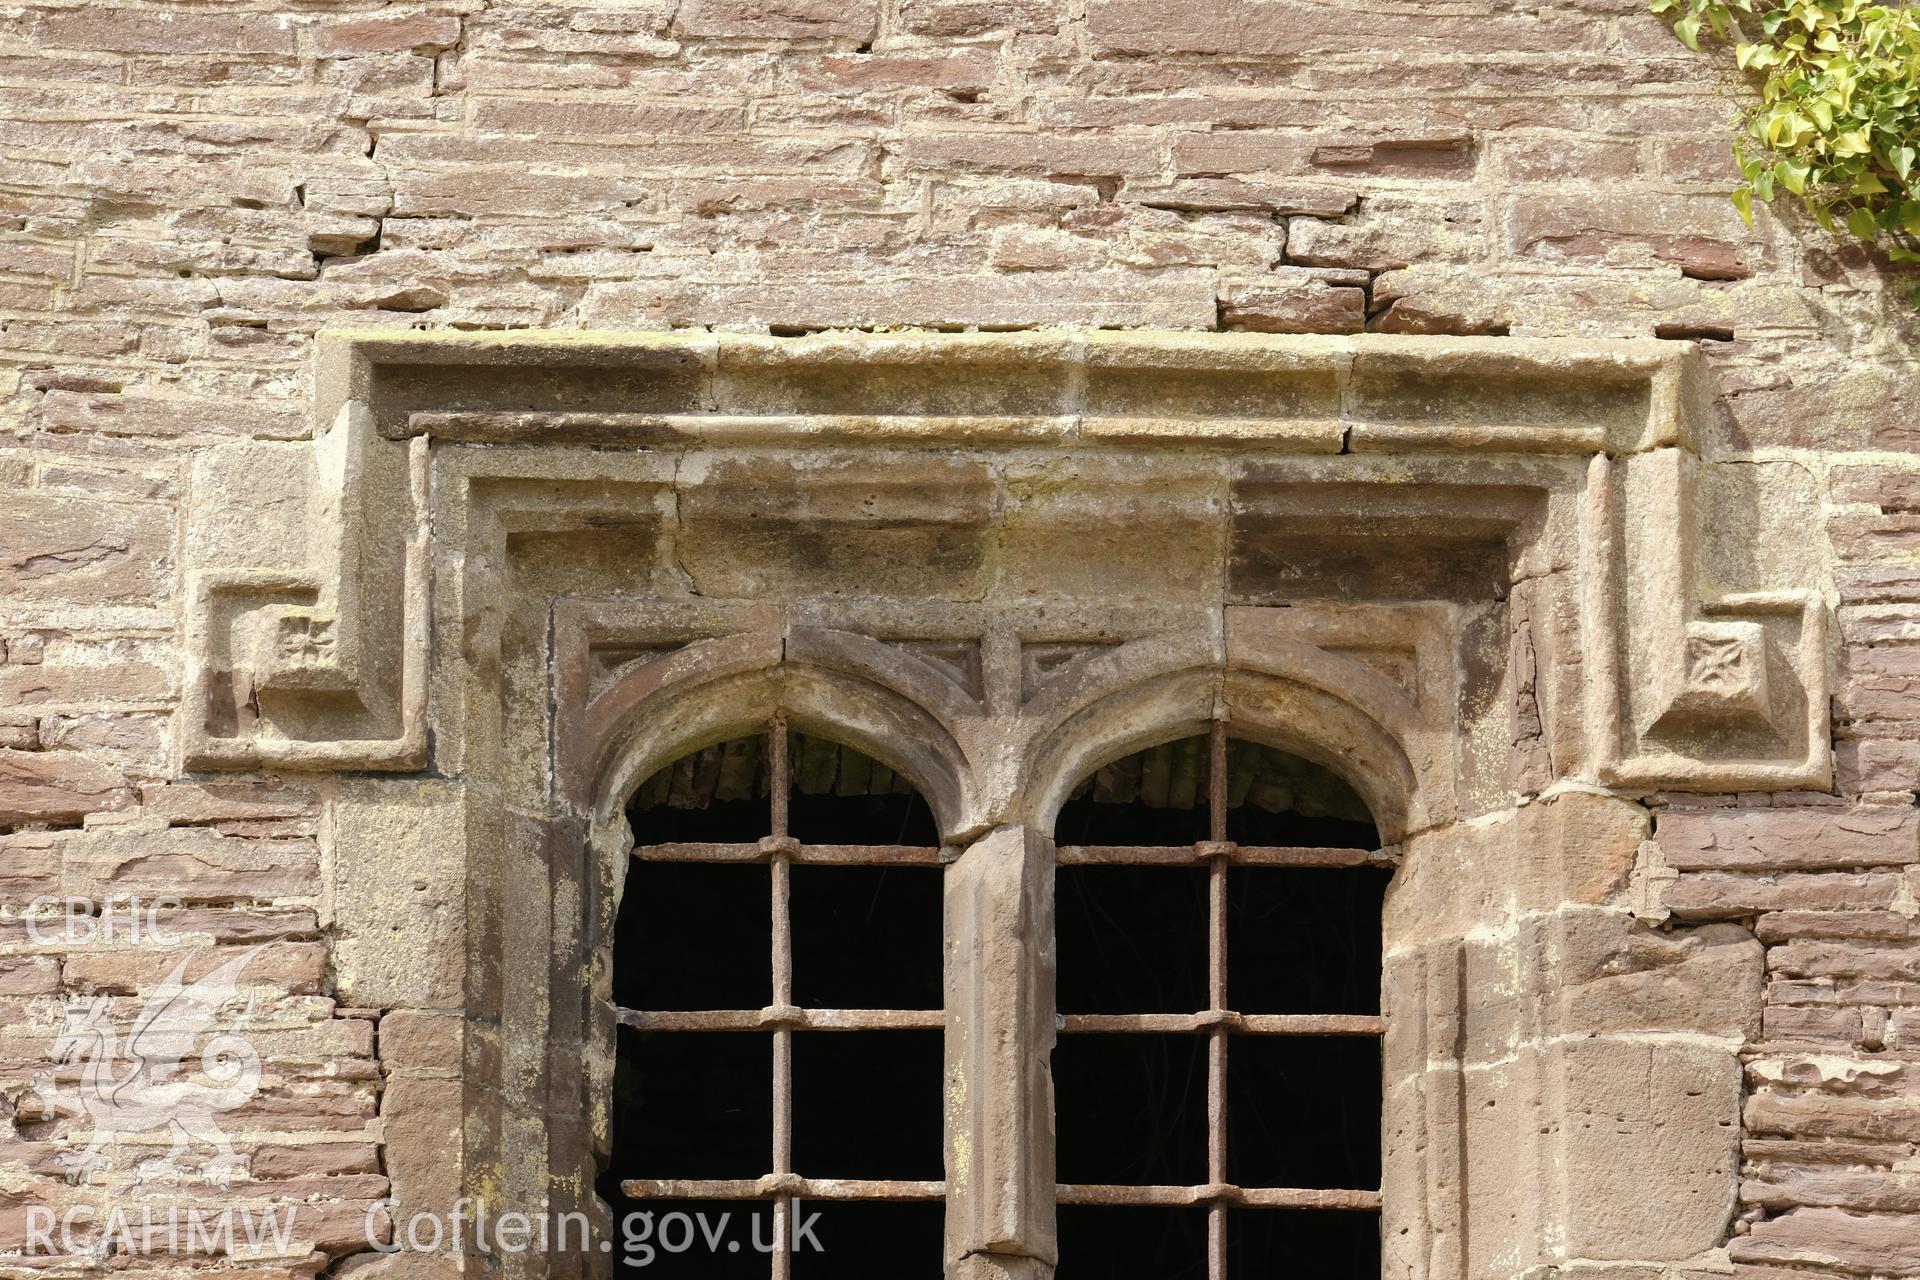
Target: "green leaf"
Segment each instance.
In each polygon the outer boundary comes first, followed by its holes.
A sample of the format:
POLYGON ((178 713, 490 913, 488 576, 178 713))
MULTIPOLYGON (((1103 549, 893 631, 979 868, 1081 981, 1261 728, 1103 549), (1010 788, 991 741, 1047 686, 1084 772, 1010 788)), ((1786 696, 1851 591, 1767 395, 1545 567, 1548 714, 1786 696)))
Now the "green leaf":
POLYGON ((1732 192, 1730 198, 1746 226, 1753 226, 1752 193, 1750 187, 1742 187, 1732 192))
POLYGON ((1847 233, 1886 247, 1895 262, 1920 265, 1920 74, 1920 0, 1744 0, 1647 0, 1649 9, 1669 19, 1678 39, 1697 50, 1704 31, 1733 45, 1733 63, 1755 78, 1757 90, 1737 111, 1733 156, 1744 181, 1728 196, 1744 221, 1751 225, 1755 203, 1773 200, 1777 190, 1798 198, 1826 232, 1837 235, 1836 219, 1844 222, 1847 233), (1733 24, 1735 14, 1757 14, 1759 20, 1742 28, 1733 24))

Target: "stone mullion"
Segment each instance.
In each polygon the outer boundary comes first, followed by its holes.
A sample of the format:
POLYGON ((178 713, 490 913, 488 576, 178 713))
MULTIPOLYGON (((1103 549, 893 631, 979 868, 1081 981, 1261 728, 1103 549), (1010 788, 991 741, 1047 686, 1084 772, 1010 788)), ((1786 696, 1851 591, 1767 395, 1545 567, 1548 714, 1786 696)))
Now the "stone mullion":
POLYGON ((975 842, 947 869, 945 890, 946 1118, 947 1151, 946 1274, 951 1280, 995 1277, 1046 1280, 1056 1263, 1054 1142, 1050 1060, 1055 1034, 1053 880, 1053 844, 1047 836, 1027 826, 999 826, 975 842))

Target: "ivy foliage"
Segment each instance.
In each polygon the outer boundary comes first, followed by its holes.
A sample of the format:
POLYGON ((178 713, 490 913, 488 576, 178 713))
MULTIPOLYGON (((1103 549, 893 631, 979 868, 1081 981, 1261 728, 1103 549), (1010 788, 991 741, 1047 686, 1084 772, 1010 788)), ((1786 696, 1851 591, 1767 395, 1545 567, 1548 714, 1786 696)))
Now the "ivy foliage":
POLYGON ((1649 0, 1655 14, 1674 15, 1673 32, 1696 51, 1703 36, 1733 42, 1738 67, 1764 77, 1760 102, 1746 109, 1733 150, 1745 180, 1731 199, 1750 226, 1753 201, 1772 201, 1781 191, 1798 198, 1826 230, 1841 226, 1862 239, 1884 245, 1896 262, 1920 262, 1920 13, 1902 4, 1872 4, 1854 0, 1790 0, 1759 9, 1753 0, 1649 0))

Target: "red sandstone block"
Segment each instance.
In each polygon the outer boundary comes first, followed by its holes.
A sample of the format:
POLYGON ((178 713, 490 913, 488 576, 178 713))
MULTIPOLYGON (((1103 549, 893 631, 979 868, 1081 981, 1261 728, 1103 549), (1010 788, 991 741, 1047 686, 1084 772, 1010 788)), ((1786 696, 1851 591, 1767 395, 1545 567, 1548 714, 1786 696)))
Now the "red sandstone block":
POLYGON ((99 898, 108 894, 172 895, 193 903, 237 901, 258 898, 303 897, 319 893, 320 884, 317 846, 310 839, 254 840, 223 836, 208 828, 178 827, 155 830, 98 830, 59 836, 65 860, 64 878, 67 892, 99 898))
POLYGON ((108 664, 53 662, 0 667, 0 705, 31 706, 45 711, 63 707, 85 712, 112 703, 164 705, 174 694, 176 672, 149 663, 131 660, 108 664))
POLYGON ((288 939, 312 938, 318 931, 316 913, 309 909, 275 910, 209 906, 188 906, 177 908, 155 909, 152 918, 164 934, 197 942, 203 940, 232 944, 251 944, 288 939))
POLYGON ((904 29, 911 34, 942 37, 978 35, 993 31, 1049 33, 1057 30, 1066 17, 1060 0, 902 0, 901 19, 904 29))
POLYGON ((301 406, 276 404, 257 397, 231 397, 168 395, 133 390, 116 392, 49 390, 39 405, 39 421, 52 430, 93 435, 156 437, 229 436, 295 440, 305 434, 308 425, 301 406))
POLYGON ((888 144, 888 150, 912 167, 943 170, 957 167, 994 172, 1015 171, 1044 175, 1099 176, 1124 176, 1156 173, 1160 166, 1160 146, 1154 139, 1134 137, 1066 136, 1023 131, 996 130, 974 132, 913 135, 888 144))
POLYGON ((925 87, 949 92, 986 89, 993 84, 1001 62, 993 50, 979 49, 925 54, 903 53, 824 56, 813 65, 788 60, 800 85, 830 92, 856 91, 902 87, 925 87))
POLYGON ((1425 335, 1480 336, 1504 336, 1510 332, 1511 322, 1498 304, 1470 296, 1464 298, 1444 290, 1399 292, 1409 286, 1402 272, 1376 278, 1373 296, 1376 308, 1368 329, 1378 332, 1425 335))
POLYGON ((1366 328, 1365 290, 1342 281, 1342 273, 1296 269, 1285 274, 1222 281, 1220 289, 1220 322, 1227 327, 1256 332, 1285 333, 1356 333, 1366 328))
POLYGON ((1920 641, 1920 609, 1914 608, 1906 601, 1844 604, 1835 612, 1843 642, 1850 647, 1882 645, 1903 645, 1920 641))
POLYGON ((86 751, 104 762, 110 762, 135 774, 155 775, 166 771, 166 716, 158 712, 124 714, 106 713, 70 716, 54 715, 41 719, 39 736, 42 750, 86 751))
POLYGON ((1317 145, 1311 135, 1236 131, 1184 134, 1175 136, 1172 145, 1173 171, 1180 176, 1258 173, 1304 173, 1310 170, 1309 160, 1317 145))
POLYGON ((457 1013, 411 1010, 396 1010, 385 1015, 380 1021, 379 1044, 382 1069, 388 1071, 429 1070, 460 1070, 463 1018, 457 1013))
MULTIPOLYGON (((99 323, 75 320, 61 316, 56 318, 15 321, 8 328, 9 346, 18 351, 45 352, 67 358, 86 357, 115 357, 130 354, 134 347, 134 331, 125 323, 99 323)), ((112 255, 104 250, 120 242, 99 240, 103 248, 95 256, 104 260, 112 255)))
POLYGON ((75 822, 88 813, 126 808, 133 800, 121 770, 80 753, 0 749, 0 826, 26 823, 75 822))
POLYGON ((1841 791, 1849 793, 1913 790, 1920 781, 1920 742, 1912 739, 1857 738, 1844 740, 1835 745, 1836 779, 1841 791))
POLYGON ((368 17, 325 23, 315 27, 313 33, 315 53, 323 57, 343 57, 377 53, 446 48, 458 42, 460 35, 460 20, 452 15, 417 13, 387 16, 368 17))
MULTIPOLYGON (((1369 196, 1360 210, 1346 220, 1295 219, 1290 223, 1287 262, 1301 265, 1386 271, 1416 263, 1432 263, 1481 275, 1481 268, 1463 265, 1484 257, 1489 247, 1479 202, 1434 201, 1421 196, 1369 196)), ((1445 292, 1461 292, 1457 286, 1445 292)))
POLYGON ((269 13, 237 13, 177 8, 123 9, 99 3, 43 15, 35 27, 35 41, 43 47, 177 55, 195 53, 255 54, 292 54, 295 50, 295 29, 288 17, 269 13))
MULTIPOLYGON (((37 721, 29 711, 22 710, 0 711, 0 747, 21 751, 38 751, 40 746, 37 721)), ((0 645, 0 654, 4 653, 4 645, 0 645)))
POLYGON ((1736 1262, 1822 1265, 1864 1274, 1893 1275, 1920 1272, 1920 1214, 1855 1214, 1839 1208, 1800 1208, 1752 1225, 1747 1235, 1734 1237, 1728 1244, 1729 1256, 1736 1262))
POLYGON ((1640 170, 1640 148, 1636 142, 1553 134, 1535 134, 1496 141, 1493 148, 1501 173, 1507 179, 1519 182, 1577 181, 1583 183, 1631 178, 1640 170))
POLYGON ((1876 516, 1863 515, 1855 512, 1841 512, 1831 517, 1828 522, 1829 538, 1840 558, 1847 562, 1899 559, 1910 561, 1920 546, 1920 513, 1898 512, 1876 516))
POLYGON ((1797 939, 1851 940, 1920 938, 1920 921, 1895 911, 1833 912, 1791 910, 1770 913, 1760 918, 1755 927, 1756 935, 1766 943, 1787 942, 1797 939))
POLYGON ((697 134, 745 129, 746 111, 742 103, 684 100, 645 102, 545 97, 491 97, 478 100, 473 107, 473 126, 480 130, 541 137, 553 134, 605 134, 629 137, 668 134, 697 134))
POLYGON ((1665 176, 1682 182, 1712 184, 1730 189, 1740 182, 1742 175, 1732 156, 1731 146, 1725 137, 1704 136, 1684 137, 1662 141, 1658 148, 1660 170, 1665 176))
POLYGON ((1768 949, 1767 958, 1769 973, 1786 977, 1815 978, 1856 978, 1874 980, 1920 983, 1920 944, 1908 942, 1853 942, 1797 941, 1768 949))
POLYGON ((604 176, 542 172, 517 165, 433 170, 410 170, 395 175, 393 214, 410 217, 438 215, 532 217, 613 211, 625 201, 645 194, 640 184, 624 180, 610 180, 604 176))
POLYGON ((25 996, 50 994, 60 991, 60 966, 54 958, 47 956, 14 956, 0 959, 0 996, 25 996))
POLYGON ((1836 501, 1876 505, 1886 512, 1920 512, 1920 472, 1875 466, 1835 466, 1830 477, 1836 501))
POLYGON ((1850 1048, 1857 1045, 1862 1031, 1861 1015, 1859 1008, 1837 1007, 1804 1007, 1771 1005, 1763 1012, 1764 1037, 1770 1041, 1807 1041, 1850 1048))
POLYGON ((395 1197, 406 1210, 448 1205, 459 1193, 459 1162, 446 1159, 443 1153, 458 1149, 462 1127, 462 1086, 460 1080, 401 1076, 390 1079, 379 1105, 386 1138, 386 1162, 395 1197))
POLYGON ((675 34, 699 38, 774 40, 834 38, 861 41, 871 40, 877 32, 880 13, 879 0, 786 0, 775 6, 760 0, 687 0, 675 17, 675 34))
MULTIPOLYGON (((245 953, 245 948, 225 946, 184 950, 127 950, 69 953, 64 962, 64 985, 75 994, 149 992, 166 978, 183 957, 190 957, 183 980, 191 982, 245 953)), ((322 942, 287 942, 271 944, 252 958, 240 975, 241 988, 261 985, 296 994, 318 992, 326 980, 327 948, 322 942)))
POLYGON ((22 908, 34 898, 60 893, 61 855, 54 836, 49 833, 29 832, 0 837, 0 901, 22 908))
POLYGON ((1665 904, 1675 915, 1685 918, 1740 916, 1785 909, 1822 910, 1868 910, 1890 908, 1905 886, 1904 877, 1896 873, 1836 874, 1792 874, 1776 876, 1693 872, 1683 873, 1665 894, 1665 904))
POLYGON ((1875 648, 1843 650, 1834 705, 1835 716, 1842 721, 1920 721, 1920 646, 1888 646, 1875 648))
POLYGON ((1000 275, 981 273, 865 282, 789 280, 753 284, 646 281, 591 286, 579 313, 585 323, 612 325, 640 323, 775 323, 825 327, 876 325, 1059 324, 1124 325, 1177 328, 1209 328, 1217 318, 1214 274, 1208 270, 1172 269, 1159 272, 1028 272, 1000 275))
POLYGON ((312 817, 320 812, 319 796, 306 786, 278 781, 181 781, 141 786, 141 802, 146 811, 178 825, 204 824, 231 820, 312 817))
POLYGON ((1819 1093, 1782 1094, 1767 1090, 1752 1094, 1743 1110, 1748 1131, 1808 1138, 1837 1138, 1879 1141, 1920 1141, 1920 1098, 1894 1099, 1819 1093))
POLYGON ((359 1142, 324 1142, 295 1144, 263 1144, 252 1152, 251 1171, 255 1178, 268 1179, 326 1177, 373 1173, 380 1171, 374 1144, 359 1142))
POLYGON ((1902 865, 1920 862, 1920 811, 1906 804, 1841 808, 1766 808, 1664 809, 1656 819, 1656 838, 1669 865, 1679 869, 1735 869, 1836 868, 1902 865))
POLYGON ((1188 0, 1174 5, 1162 0, 1088 0, 1086 26, 1095 48, 1136 53, 1218 53, 1307 58, 1323 54, 1356 55, 1374 54, 1389 63, 1423 52, 1455 58, 1474 53, 1506 54, 1526 50, 1561 53, 1598 52, 1606 42, 1606 25, 1596 16, 1555 9, 1521 13, 1477 11, 1407 13, 1387 22, 1363 6, 1347 7, 1310 0, 1188 0))
POLYGON ((1746 278, 1768 260, 1764 248, 1744 226, 1725 195, 1572 194, 1556 193, 1550 196, 1524 196, 1509 202, 1509 246, 1519 256, 1573 262, 1633 261, 1650 257, 1678 265, 1685 273, 1706 279, 1746 278))
POLYGON ((497 134, 400 134, 381 139, 379 154, 399 185, 423 165, 536 165, 549 170, 609 169, 624 177, 639 173, 671 173, 676 179, 706 173, 777 175, 798 172, 863 173, 875 154, 869 142, 837 132, 821 131, 825 136, 746 138, 727 135, 644 140, 562 141, 497 134))
POLYGON ((1152 208, 1203 212, 1256 211, 1282 215, 1305 215, 1318 218, 1338 217, 1350 212, 1359 199, 1359 189, 1351 185, 1310 180, 1250 181, 1233 178, 1183 178, 1170 183, 1130 181, 1123 186, 1116 199, 1152 208))
POLYGON ((1308 163, 1312 168, 1338 173, 1386 177, 1464 180, 1471 178, 1476 163, 1472 136, 1458 132, 1431 136, 1416 136, 1342 142, 1321 142, 1309 153, 1308 163))

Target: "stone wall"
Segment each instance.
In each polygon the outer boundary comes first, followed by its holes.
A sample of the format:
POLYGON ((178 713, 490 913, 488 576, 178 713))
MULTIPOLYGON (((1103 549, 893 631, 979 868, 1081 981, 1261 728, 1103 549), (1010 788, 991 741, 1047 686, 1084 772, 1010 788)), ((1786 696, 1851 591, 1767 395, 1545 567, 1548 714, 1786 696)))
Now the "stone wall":
MULTIPOLYGON (((142 1000, 188 950, 206 969, 255 945, 264 1088, 231 1122, 252 1171, 209 1201, 300 1205, 299 1256, 266 1269, 310 1272, 357 1248, 375 1199, 443 1203, 446 1165, 426 1156, 458 1130, 456 980, 431 964, 460 945, 458 917, 335 857, 338 823, 371 822, 348 781, 182 776, 177 767, 184 494, 193 457, 219 442, 307 436, 311 336, 322 327, 1021 327, 1050 324, 1273 331, 1692 337, 1704 341, 1720 414, 1704 455, 1792 463, 1825 500, 1826 527, 1801 530, 1829 566, 1836 613, 1835 793, 1656 798, 1653 881, 1678 921, 1748 921, 1769 949, 1765 1023, 1749 1050, 1745 1182, 1731 1258, 1753 1280, 1791 1270, 1920 1274, 1920 822, 1920 434, 1908 281, 1787 214, 1744 230, 1722 194, 1734 179, 1719 130, 1739 89, 1720 56, 1689 55, 1636 0, 1577 0, 1561 7, 1284 0, 704 0, 539 4, 39 5, 0 9, 0 829, 0 1114, 0 1252, 22 1246, 28 1206, 76 1202, 58 1163, 86 1122, 46 1118, 31 1094, 70 995, 142 1000), (32 937, 18 914, 35 897, 178 897, 160 918, 173 941, 32 937), (336 940, 335 912, 379 884, 395 941, 336 940)), ((458 829, 458 799, 421 784, 420 823, 458 829)))

